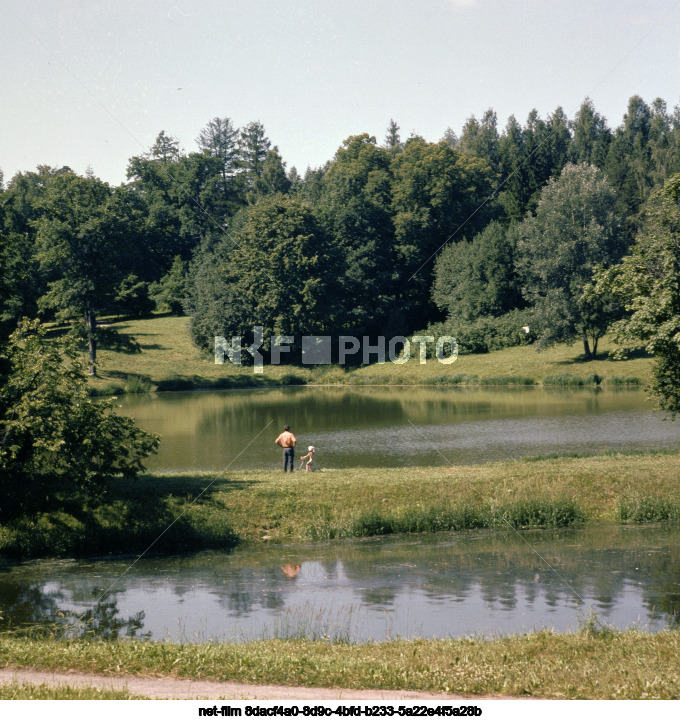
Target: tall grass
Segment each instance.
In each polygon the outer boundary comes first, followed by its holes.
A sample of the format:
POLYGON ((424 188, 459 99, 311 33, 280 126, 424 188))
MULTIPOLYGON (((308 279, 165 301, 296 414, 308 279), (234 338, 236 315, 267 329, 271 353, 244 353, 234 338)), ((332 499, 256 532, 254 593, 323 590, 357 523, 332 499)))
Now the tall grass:
POLYGON ((536 381, 532 378, 521 376, 488 376, 480 379, 480 384, 483 385, 510 386, 531 386, 536 385, 536 381))
POLYGON ((618 515, 619 520, 624 523, 641 523, 664 522, 676 523, 680 522, 680 499, 671 499, 659 497, 639 497, 631 499, 623 499, 619 502, 618 515))
POLYGON ((638 387, 642 385, 642 380, 637 377, 610 376, 605 379, 605 383, 607 387, 638 387))
POLYGON ((399 514, 374 510, 365 511, 341 524, 331 518, 321 518, 309 526, 308 533, 313 540, 327 540, 336 538, 367 537, 400 533, 414 533, 470 530, 475 529, 509 527, 516 528, 551 528, 577 525, 585 521, 585 512, 571 499, 546 500, 532 499, 494 506, 466 504, 455 507, 443 505, 426 508, 411 508, 399 514))
POLYGON ((586 376, 578 376, 566 373, 552 375, 546 376, 543 380, 543 386, 566 386, 571 387, 594 386, 598 385, 602 382, 602 378, 598 374, 593 374, 586 376))

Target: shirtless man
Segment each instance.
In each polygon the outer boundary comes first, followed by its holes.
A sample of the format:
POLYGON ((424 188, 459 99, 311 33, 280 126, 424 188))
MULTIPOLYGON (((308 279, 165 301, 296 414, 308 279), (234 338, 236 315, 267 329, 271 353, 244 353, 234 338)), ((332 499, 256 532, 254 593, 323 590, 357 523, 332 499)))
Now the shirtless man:
POLYGON ((283 470, 285 473, 288 469, 288 465, 290 465, 290 471, 294 472, 294 451, 296 443, 296 438, 290 430, 290 426, 285 424, 284 431, 276 438, 275 443, 283 448, 283 470))

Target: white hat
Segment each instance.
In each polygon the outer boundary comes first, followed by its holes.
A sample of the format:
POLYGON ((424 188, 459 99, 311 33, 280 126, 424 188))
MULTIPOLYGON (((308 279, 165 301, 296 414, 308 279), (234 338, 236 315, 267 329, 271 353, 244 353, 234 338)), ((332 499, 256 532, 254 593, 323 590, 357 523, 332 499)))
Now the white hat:
POLYGON ((313 448, 315 447, 311 445, 308 447, 308 451, 312 451, 316 449, 313 448))

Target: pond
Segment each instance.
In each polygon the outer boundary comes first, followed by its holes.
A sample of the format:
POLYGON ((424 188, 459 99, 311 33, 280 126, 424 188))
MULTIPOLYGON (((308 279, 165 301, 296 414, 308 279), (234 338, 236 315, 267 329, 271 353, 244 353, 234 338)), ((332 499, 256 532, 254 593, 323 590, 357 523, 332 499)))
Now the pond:
POLYGON ((680 528, 615 526, 556 531, 506 532, 475 532, 378 538, 313 545, 273 546, 230 553, 207 552, 185 557, 145 557, 130 567, 134 559, 34 561, 0 570, 0 625, 29 626, 50 622, 61 624, 87 611, 89 622, 84 625, 110 635, 125 634, 187 642, 301 637, 355 641, 521 633, 536 629, 576 630, 593 611, 601 622, 617 628, 636 627, 653 631, 676 624, 680 618, 680 528))
POLYGON ((301 449, 313 444, 317 449, 317 460, 321 468, 366 467, 395 467, 444 464, 471 464, 558 452, 678 448, 680 425, 663 419, 642 391, 552 390, 533 388, 518 390, 453 389, 414 387, 382 388, 290 388, 271 390, 198 391, 121 397, 121 412, 134 417, 142 428, 163 434, 160 450, 148 463, 150 469, 183 471, 234 468, 276 468, 281 456, 272 442, 286 423, 291 425, 301 449))

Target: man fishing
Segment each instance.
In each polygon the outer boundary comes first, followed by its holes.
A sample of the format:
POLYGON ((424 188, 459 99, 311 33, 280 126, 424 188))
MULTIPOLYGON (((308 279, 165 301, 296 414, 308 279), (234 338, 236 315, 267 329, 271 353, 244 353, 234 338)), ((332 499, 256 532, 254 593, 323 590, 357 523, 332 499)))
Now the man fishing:
POLYGON ((290 471, 294 472, 294 453, 296 442, 296 438, 290 430, 290 426, 285 424, 284 431, 276 438, 275 443, 283 448, 283 470, 285 473, 290 465, 290 471))

